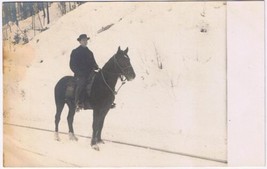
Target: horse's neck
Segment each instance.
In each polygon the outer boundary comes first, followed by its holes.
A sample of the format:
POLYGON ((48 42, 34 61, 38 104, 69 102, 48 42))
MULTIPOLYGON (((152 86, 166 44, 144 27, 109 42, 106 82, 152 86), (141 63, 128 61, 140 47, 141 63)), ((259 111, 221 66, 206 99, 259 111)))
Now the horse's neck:
POLYGON ((104 79, 111 89, 112 88, 114 91, 117 82, 118 80, 119 75, 115 73, 114 72, 116 71, 112 70, 112 66, 111 64, 113 63, 107 63, 102 69, 102 74, 103 72, 104 79))
POLYGON ((118 79, 118 76, 104 71, 103 72, 104 79, 110 88, 114 90, 118 79))

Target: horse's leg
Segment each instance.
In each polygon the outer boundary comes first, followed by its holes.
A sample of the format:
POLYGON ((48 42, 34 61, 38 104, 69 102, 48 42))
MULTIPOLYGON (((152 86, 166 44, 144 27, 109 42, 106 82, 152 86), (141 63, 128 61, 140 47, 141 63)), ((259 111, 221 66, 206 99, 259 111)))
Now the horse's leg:
POLYGON ((99 133, 98 131, 96 137, 97 143, 105 144, 104 143, 104 142, 101 137, 103 127, 105 118, 109 110, 106 110, 100 113, 101 115, 100 121, 99 124, 99 133))
POLYGON ((109 110, 104 110, 100 111, 98 110, 94 110, 93 115, 93 133, 91 143, 92 148, 98 151, 99 151, 99 146, 96 144, 100 143, 104 143, 104 142, 101 138, 101 134, 104 122, 105 117, 108 111, 109 110))
POLYGON ((97 139, 96 135, 97 136, 99 131, 100 117, 99 111, 94 109, 93 114, 93 131, 91 143, 92 148, 98 151, 99 151, 99 148, 97 144, 97 139))
POLYGON ((60 138, 58 132, 58 128, 60 120, 60 118, 62 111, 64 107, 65 102, 64 104, 64 102, 56 101, 56 107, 57 111, 56 109, 55 122, 55 140, 60 141, 60 138))
POLYGON ((67 118, 69 129, 69 139, 72 140, 78 141, 78 138, 75 136, 73 128, 73 123, 75 112, 75 106, 74 102, 71 101, 67 103, 69 108, 68 116, 67 118))

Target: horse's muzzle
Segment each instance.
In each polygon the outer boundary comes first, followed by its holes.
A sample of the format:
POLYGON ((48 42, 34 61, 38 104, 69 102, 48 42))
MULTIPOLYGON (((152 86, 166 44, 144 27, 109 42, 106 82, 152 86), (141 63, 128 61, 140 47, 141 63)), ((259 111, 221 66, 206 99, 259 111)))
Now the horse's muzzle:
POLYGON ((133 73, 131 74, 126 77, 127 81, 131 81, 135 79, 136 75, 137 74, 133 73))

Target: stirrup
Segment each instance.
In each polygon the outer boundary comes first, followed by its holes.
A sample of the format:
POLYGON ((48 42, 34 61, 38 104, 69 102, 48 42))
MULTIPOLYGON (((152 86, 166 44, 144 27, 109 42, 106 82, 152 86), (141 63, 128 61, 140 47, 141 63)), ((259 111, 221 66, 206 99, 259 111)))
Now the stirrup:
POLYGON ((116 103, 112 103, 111 105, 111 109, 115 108, 116 107, 116 103))

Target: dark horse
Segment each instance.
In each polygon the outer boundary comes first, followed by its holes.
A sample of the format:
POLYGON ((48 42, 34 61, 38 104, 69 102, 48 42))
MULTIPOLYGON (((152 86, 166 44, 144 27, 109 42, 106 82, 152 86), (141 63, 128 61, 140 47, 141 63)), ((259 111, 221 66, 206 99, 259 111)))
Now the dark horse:
MULTIPOLYGON (((101 138, 101 134, 105 118, 113 103, 115 99, 115 88, 117 81, 120 77, 125 77, 127 81, 133 80, 135 77, 135 73, 131 64, 129 56, 127 55, 128 51, 128 47, 124 52, 119 46, 117 53, 109 59, 109 60, 100 71, 96 73, 92 87, 90 96, 86 99, 85 104, 86 102, 90 103, 90 107, 84 109, 93 109, 93 131, 91 143, 92 148, 99 151, 98 143, 104 143, 101 138)), ((58 127, 60 119, 61 113, 66 102, 68 106, 69 110, 67 119, 69 128, 69 138, 72 140, 78 140, 74 133, 73 126, 73 121, 75 113, 74 92, 67 95, 70 83, 74 81, 74 76, 66 76, 59 80, 55 87, 55 100, 56 104, 55 127, 55 134, 56 140, 60 140, 58 132, 58 127)))

